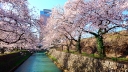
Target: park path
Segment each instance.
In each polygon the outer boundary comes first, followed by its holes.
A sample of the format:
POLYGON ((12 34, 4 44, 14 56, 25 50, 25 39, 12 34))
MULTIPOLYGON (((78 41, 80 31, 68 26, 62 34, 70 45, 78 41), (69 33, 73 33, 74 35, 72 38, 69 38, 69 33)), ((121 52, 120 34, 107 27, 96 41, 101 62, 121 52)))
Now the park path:
POLYGON ((40 53, 35 53, 31 56, 20 66, 19 65, 19 69, 18 67, 14 72, 60 72, 62 71, 58 68, 57 67, 44 53, 44 52, 40 53))

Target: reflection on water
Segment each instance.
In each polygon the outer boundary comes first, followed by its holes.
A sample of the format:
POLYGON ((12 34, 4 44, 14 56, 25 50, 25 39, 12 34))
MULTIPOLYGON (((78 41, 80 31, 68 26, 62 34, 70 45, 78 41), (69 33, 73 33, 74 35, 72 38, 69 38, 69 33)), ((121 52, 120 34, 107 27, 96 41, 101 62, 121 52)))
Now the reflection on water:
POLYGON ((16 70, 15 72, 60 72, 62 71, 58 68, 57 67, 44 53, 44 52, 40 53, 35 53, 31 56, 17 69, 16 70))

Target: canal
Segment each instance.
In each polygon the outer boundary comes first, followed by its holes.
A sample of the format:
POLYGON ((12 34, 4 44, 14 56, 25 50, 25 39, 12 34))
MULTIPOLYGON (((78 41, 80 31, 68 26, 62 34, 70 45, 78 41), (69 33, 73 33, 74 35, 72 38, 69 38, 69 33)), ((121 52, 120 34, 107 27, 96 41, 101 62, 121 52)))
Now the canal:
POLYGON ((14 72, 60 72, 62 71, 58 68, 57 67, 45 54, 44 52, 40 53, 35 53, 31 56, 20 66, 19 65, 19 69, 18 67, 14 72))

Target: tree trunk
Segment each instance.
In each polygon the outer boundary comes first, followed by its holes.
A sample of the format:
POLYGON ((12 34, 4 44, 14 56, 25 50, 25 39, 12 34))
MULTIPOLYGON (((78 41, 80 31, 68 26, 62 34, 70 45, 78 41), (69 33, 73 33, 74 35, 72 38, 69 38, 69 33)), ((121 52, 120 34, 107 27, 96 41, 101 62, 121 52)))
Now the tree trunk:
POLYGON ((69 46, 67 44, 67 51, 69 54, 69 46))
POLYGON ((81 54, 81 44, 80 46, 81 39, 81 35, 80 35, 78 40, 77 43, 77 48, 79 53, 81 54))
POLYGON ((97 37, 96 35, 97 43, 97 48, 99 56, 102 58, 106 56, 105 51, 103 40, 103 37, 99 35, 97 37))
POLYGON ((81 46, 79 41, 78 43, 78 50, 81 55, 81 46))
POLYGON ((67 49, 66 47, 68 54, 69 52, 70 45, 70 41, 69 40, 69 44, 67 40, 66 45, 67 49))
POLYGON ((5 50, 3 47, 1 50, 1 54, 4 54, 5 50))
POLYGON ((62 52, 63 50, 63 44, 62 46, 62 52))

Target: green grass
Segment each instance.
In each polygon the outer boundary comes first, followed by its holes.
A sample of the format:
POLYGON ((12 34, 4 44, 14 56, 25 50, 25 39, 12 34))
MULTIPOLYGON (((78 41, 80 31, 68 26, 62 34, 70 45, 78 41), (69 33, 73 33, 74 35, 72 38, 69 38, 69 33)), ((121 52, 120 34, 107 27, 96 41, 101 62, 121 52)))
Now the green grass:
POLYGON ((12 52, 1 54, 0 52, 0 56, 11 54, 21 52, 25 52, 27 50, 19 50, 15 51, 10 51, 12 52))
POLYGON ((0 52, 0 56, 6 55, 19 52, 21 51, 12 51, 12 52, 1 54, 0 52))
POLYGON ((54 58, 56 57, 49 55, 51 54, 45 53, 53 62, 55 62, 53 61, 57 62, 57 58, 54 58))
MULTIPOLYGON (((106 57, 102 59, 104 59, 109 60, 121 62, 128 62, 128 58, 122 57, 124 58, 119 58, 113 57, 109 58, 111 57, 106 57)), ((86 52, 82 52, 80 55, 89 57, 101 59, 103 58, 100 58, 101 57, 97 54, 87 54, 86 52)), ((69 53, 75 54, 79 55, 80 54, 78 52, 74 51, 70 51, 69 53)), ((67 53, 67 51, 66 50, 62 51, 67 53)))
POLYGON ((109 59, 112 59, 110 60, 121 62, 128 62, 128 58, 122 58, 124 57, 120 58, 113 57, 109 59))
POLYGON ((87 54, 86 52, 82 52, 82 56, 86 56, 96 58, 100 58, 99 55, 95 54, 87 54))
MULTIPOLYGON (((96 54, 88 54, 85 52, 81 52, 83 53, 79 54, 79 52, 72 50, 70 50, 69 53, 75 54, 85 56, 97 58, 101 58, 96 54)), ((68 53, 68 51, 66 50, 62 51, 68 53)))
POLYGON ((56 58, 52 56, 51 58, 53 61, 57 61, 57 59, 56 58))
POLYGON ((63 51, 63 52, 75 54, 79 54, 77 51, 71 50, 69 52, 66 50, 63 51))
POLYGON ((82 56, 87 56, 88 54, 86 52, 82 52, 82 56))
POLYGON ((49 58, 53 60, 53 61, 57 61, 58 60, 54 57, 50 55, 49 54, 49 58))

